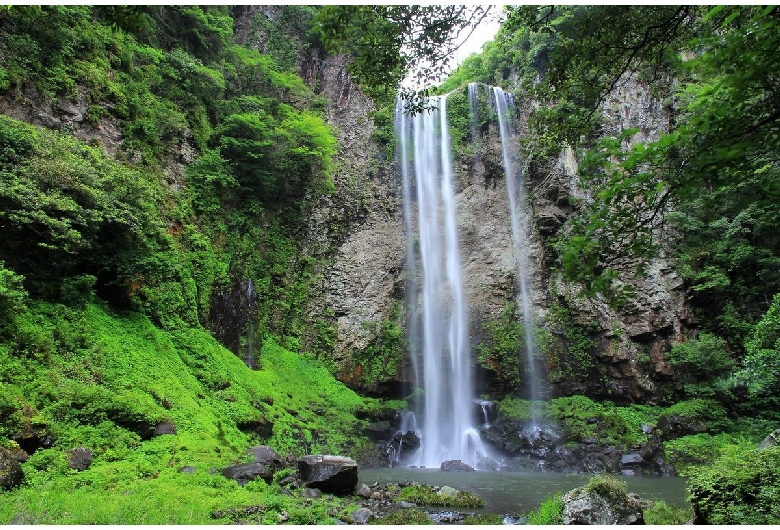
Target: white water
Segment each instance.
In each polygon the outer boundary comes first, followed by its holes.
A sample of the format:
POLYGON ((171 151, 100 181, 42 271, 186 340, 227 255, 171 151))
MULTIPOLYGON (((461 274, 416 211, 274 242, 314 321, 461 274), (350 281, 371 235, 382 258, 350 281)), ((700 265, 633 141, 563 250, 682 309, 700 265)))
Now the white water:
MULTIPOLYGON (((500 132, 504 167, 510 211, 513 244, 517 266, 517 276, 519 287, 519 296, 522 309, 525 339, 525 364, 531 400, 540 399, 539 379, 535 360, 535 347, 531 298, 528 225, 526 221, 529 217, 526 207, 526 193, 521 166, 519 162, 518 144, 514 119, 514 103, 511 95, 506 93, 500 87, 493 87, 500 132)), ((533 425, 537 424, 533 406, 532 415, 533 425)))
MULTIPOLYGON (((467 306, 463 287, 457 230, 450 141, 447 121, 446 96, 431 99, 430 103, 434 108, 411 117, 403 115, 397 118, 396 125, 400 146, 407 235, 410 241, 409 254, 413 255, 415 241, 419 243, 420 289, 413 294, 421 296, 420 328, 415 337, 410 337, 418 384, 424 391, 421 409, 417 411, 421 428, 416 432, 423 444, 417 466, 438 467, 444 460, 459 459, 473 466, 479 457, 477 451, 484 450, 472 422, 474 389, 468 338, 467 306), (416 200, 417 226, 412 221, 412 205, 416 200), (414 172, 410 171, 410 154, 413 160, 414 172)), ((415 272, 415 265, 407 260, 407 270, 415 272)), ((417 307, 417 300, 411 300, 411 308, 417 307)))

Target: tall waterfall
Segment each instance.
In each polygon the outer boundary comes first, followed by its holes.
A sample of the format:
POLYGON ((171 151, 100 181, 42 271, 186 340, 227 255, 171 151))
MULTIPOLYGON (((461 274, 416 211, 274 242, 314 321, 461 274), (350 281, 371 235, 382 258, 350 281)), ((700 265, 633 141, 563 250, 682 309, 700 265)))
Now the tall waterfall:
MULTIPOLYGON (((513 244, 517 267, 517 277, 519 288, 519 294, 523 316, 526 355, 525 364, 531 400, 539 399, 540 395, 538 368, 535 359, 535 347, 531 298, 529 250, 529 240, 527 222, 529 215, 526 206, 526 191, 519 156, 513 97, 498 87, 492 87, 499 126, 511 222, 513 244)), ((532 421, 536 425, 536 419, 532 408, 532 421)))
MULTIPOLYGON (((420 319, 420 328, 412 327, 410 336, 418 386, 425 389, 418 424, 422 447, 417 465, 437 468, 443 460, 457 459, 473 465, 484 451, 473 423, 474 391, 468 337, 467 307, 463 287, 456 221, 451 148, 447 120, 446 96, 429 99, 432 109, 409 116, 397 105, 396 125, 400 148, 407 236, 409 240, 407 268, 413 272, 415 268, 415 251, 419 250, 420 288, 412 294, 421 297, 421 308, 413 309, 412 320, 420 319), (416 224, 414 220, 414 203, 416 202, 416 224)), ((409 300, 413 308, 417 307, 417 300, 409 300)))

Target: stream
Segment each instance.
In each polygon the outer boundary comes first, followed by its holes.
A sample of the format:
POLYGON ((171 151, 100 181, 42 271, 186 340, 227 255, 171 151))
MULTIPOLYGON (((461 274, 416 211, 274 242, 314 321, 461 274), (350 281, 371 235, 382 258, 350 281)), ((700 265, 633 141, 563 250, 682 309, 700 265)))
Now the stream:
MULTIPOLYGON (((414 481, 423 484, 442 486, 447 485, 458 490, 470 491, 485 501, 485 507, 479 510, 468 510, 477 512, 507 514, 518 514, 536 509, 545 498, 558 492, 566 492, 587 482, 591 475, 551 473, 490 472, 485 471, 469 472, 443 472, 437 469, 397 468, 363 469, 359 471, 359 481, 370 485, 374 483, 395 483, 407 481, 414 481)), ((634 493, 647 500, 664 500, 667 504, 678 507, 688 507, 685 479, 678 477, 624 476, 620 478, 628 484, 628 491, 634 493)))

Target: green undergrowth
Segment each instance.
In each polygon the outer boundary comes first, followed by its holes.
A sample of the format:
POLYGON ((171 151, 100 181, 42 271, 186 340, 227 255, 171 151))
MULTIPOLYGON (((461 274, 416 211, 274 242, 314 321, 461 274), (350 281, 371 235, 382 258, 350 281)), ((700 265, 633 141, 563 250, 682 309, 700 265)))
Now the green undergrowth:
POLYGON ((432 525, 433 523, 427 513, 417 508, 405 508, 394 511, 385 517, 377 519, 372 519, 368 524, 379 525, 432 525))
POLYGON ((398 501, 406 501, 425 506, 442 506, 462 508, 480 508, 484 506, 484 501, 475 495, 469 492, 463 491, 439 489, 426 485, 405 486, 398 497, 398 501))
MULTIPOLYGON (((0 343, 0 411, 0 445, 13 446, 12 438, 25 429, 53 437, 53 447, 37 449, 23 466, 26 478, 22 486, 2 494, 0 521, 33 524, 193 524, 227 521, 211 513, 235 506, 262 506, 252 513, 265 514, 257 522, 279 522, 275 515, 284 510, 292 523, 297 505, 275 487, 255 482, 242 488, 218 474, 222 467, 241 461, 246 448, 258 443, 268 444, 282 454, 330 453, 354 456, 371 443, 355 434, 360 425, 353 412, 379 406, 371 400, 361 398, 333 378, 324 367, 266 340, 259 355, 261 370, 252 371, 205 332, 197 329, 159 330, 144 316, 133 312, 115 313, 94 302, 79 310, 52 303, 27 302, 27 309, 15 317, 18 332, 0 343), (68 467, 66 452, 81 445, 92 450, 93 462, 89 469, 78 473, 68 467), (177 434, 151 437, 155 426, 161 422, 173 422, 177 434), (194 466, 195 473, 178 473, 183 466, 194 466)), ((328 518, 326 512, 310 506, 295 519, 300 524, 320 522, 328 518)))
POLYGON ((563 523, 563 503, 562 498, 563 494, 557 493, 546 498, 537 509, 526 514, 526 524, 531 525, 559 525, 563 523))

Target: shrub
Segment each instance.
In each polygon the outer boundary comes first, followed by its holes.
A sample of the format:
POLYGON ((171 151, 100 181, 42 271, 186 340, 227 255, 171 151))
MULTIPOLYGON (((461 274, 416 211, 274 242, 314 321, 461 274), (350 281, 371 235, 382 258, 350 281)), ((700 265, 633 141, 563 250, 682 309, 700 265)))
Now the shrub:
POLYGON ((643 514, 645 523, 649 525, 684 525, 694 517, 691 508, 683 508, 669 505, 663 500, 654 501, 649 508, 644 509, 643 514))
POLYGON ((775 446, 760 450, 753 449, 728 452, 716 460, 712 466, 698 469, 689 476, 689 490, 690 498, 698 524, 742 524, 765 525, 780 524, 780 506, 777 502, 780 490, 780 447, 775 446))

